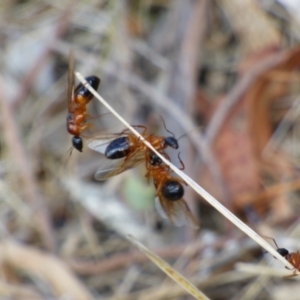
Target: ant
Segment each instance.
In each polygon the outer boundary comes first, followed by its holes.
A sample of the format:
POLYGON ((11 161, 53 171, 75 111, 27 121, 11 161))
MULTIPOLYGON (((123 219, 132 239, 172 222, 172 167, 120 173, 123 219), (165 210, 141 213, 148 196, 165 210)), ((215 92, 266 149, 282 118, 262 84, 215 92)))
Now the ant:
MULTIPOLYGON (((137 137, 126 129, 122 132, 118 134, 120 136, 116 138, 116 135, 103 135, 93 138, 88 141, 88 147, 95 151, 99 152, 105 155, 106 159, 118 161, 110 164, 115 166, 108 167, 104 164, 96 171, 95 178, 98 180, 103 180, 121 173, 136 166, 145 160, 147 162, 150 151, 146 145, 137 137)), ((147 135, 147 127, 136 124, 135 128, 143 128, 143 132, 141 134, 156 150, 166 157, 167 155, 164 150, 168 147, 175 149, 179 148, 178 142, 173 133, 164 128, 173 136, 158 136, 151 134, 147 135)))
MULTIPOLYGON (((73 135, 72 142, 73 147, 82 153, 83 146, 83 142, 81 136, 80 136, 82 132, 92 124, 85 123, 88 116, 87 111, 87 104, 93 99, 93 94, 81 83, 74 89, 74 63, 73 54, 71 51, 69 58, 68 86, 68 114, 66 119, 67 121, 67 129, 70 134, 73 135)), ((95 76, 89 76, 84 79, 93 87, 93 89, 97 90, 100 83, 100 79, 95 76)))
POLYGON ((276 251, 282 256, 292 265, 293 265, 294 269, 290 269, 286 267, 288 269, 293 271, 294 272, 290 275, 284 277, 286 278, 294 277, 299 275, 298 271, 300 271, 300 253, 299 251, 295 252, 290 252, 285 248, 279 248, 274 238, 273 238, 267 237, 272 240, 277 248, 276 251))
MULTIPOLYGON (((198 228, 199 226, 198 222, 192 214, 184 198, 184 191, 183 184, 187 185, 184 181, 178 178, 174 177, 170 175, 171 171, 168 165, 163 164, 161 159, 154 153, 151 150, 148 154, 146 161, 146 166, 147 172, 145 176, 148 178, 153 177, 154 185, 156 189, 156 207, 158 211, 162 216, 170 219, 175 226, 180 226, 186 223, 190 226, 194 228, 198 228)), ((180 152, 178 156, 181 166, 180 170, 184 170, 184 165, 180 157, 180 152)))

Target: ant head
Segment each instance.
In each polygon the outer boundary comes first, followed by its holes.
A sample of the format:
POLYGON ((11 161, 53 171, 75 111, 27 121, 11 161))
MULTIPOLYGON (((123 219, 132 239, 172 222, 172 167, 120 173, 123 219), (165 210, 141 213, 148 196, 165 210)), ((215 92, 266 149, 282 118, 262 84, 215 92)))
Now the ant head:
MULTIPOLYGON (((175 149, 178 149, 179 147, 178 143, 179 139, 183 137, 188 134, 188 132, 182 135, 177 139, 174 134, 174 133, 167 129, 163 118, 160 116, 161 119, 163 123, 165 130, 171 134, 173 136, 166 137, 164 141, 164 145, 167 147, 171 147, 175 149)), ((189 131, 189 132, 195 129, 195 128, 189 131)))
POLYGON ((289 255, 289 251, 287 249, 283 248, 277 248, 277 250, 276 250, 281 256, 285 257, 289 255))
POLYGON ((178 144, 178 140, 175 137, 174 133, 173 133, 167 129, 163 118, 162 117, 161 115, 160 117, 163 123, 165 130, 171 134, 172 136, 167 137, 164 139, 164 143, 166 147, 168 146, 174 149, 178 149, 179 148, 178 144))
POLYGON ((274 238, 266 236, 263 237, 270 239, 271 239, 274 243, 276 247, 276 251, 283 257, 287 259, 288 259, 288 258, 290 254, 288 250, 284 248, 279 248, 274 238))
POLYGON ((150 156, 149 154, 150 160, 150 164, 153 166, 161 165, 162 164, 162 160, 153 152, 151 150, 150 156))
POLYGON ((167 137, 164 139, 164 143, 165 145, 170 147, 174 149, 178 149, 179 147, 178 142, 176 138, 172 136, 168 136, 170 137, 167 137))
POLYGON ((82 152, 83 146, 82 138, 78 136, 73 136, 72 141, 73 147, 79 151, 80 152, 82 152))

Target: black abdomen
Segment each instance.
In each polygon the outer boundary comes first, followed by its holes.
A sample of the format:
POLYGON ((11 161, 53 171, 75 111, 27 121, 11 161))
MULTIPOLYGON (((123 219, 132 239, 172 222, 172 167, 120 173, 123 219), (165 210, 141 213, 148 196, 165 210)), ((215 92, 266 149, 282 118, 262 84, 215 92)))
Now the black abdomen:
MULTIPOLYGON (((80 95, 84 97, 89 99, 89 100, 93 98, 93 94, 81 83, 76 87, 74 94, 76 95, 80 95)), ((100 80, 98 77, 94 76, 90 76, 85 78, 85 79, 93 88, 93 89, 97 90, 100 82, 100 80)))
POLYGON ((172 201, 176 201, 181 199, 182 198, 184 194, 184 190, 182 184, 174 180, 169 180, 167 181, 166 181, 161 190, 162 195, 168 200, 172 201))
POLYGON ((81 137, 77 136, 73 136, 72 141, 73 147, 79 151, 82 152, 83 146, 83 142, 81 137))
POLYGON ((128 137, 121 137, 112 141, 107 147, 105 151, 105 156, 109 159, 117 159, 126 157, 129 154, 130 150, 130 143, 128 137))

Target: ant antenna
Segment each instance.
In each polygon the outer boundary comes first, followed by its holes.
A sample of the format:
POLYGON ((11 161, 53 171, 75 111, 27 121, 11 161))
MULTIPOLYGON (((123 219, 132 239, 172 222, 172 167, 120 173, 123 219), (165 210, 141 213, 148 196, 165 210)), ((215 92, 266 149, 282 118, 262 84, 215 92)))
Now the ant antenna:
POLYGON ((183 162, 180 157, 181 152, 178 153, 178 158, 181 165, 182 166, 178 169, 183 170, 185 169, 185 166, 183 162))
POLYGON ((267 236, 262 235, 262 237, 272 240, 275 245, 277 248, 278 250, 279 248, 274 238, 267 236))
POLYGON ((199 129, 197 128, 201 128, 204 126, 198 126, 194 128, 181 135, 178 139, 177 137, 177 141, 178 141, 183 137, 187 135, 194 130, 199 129))
POLYGON ((166 126, 165 122, 162 116, 160 114, 159 116, 161 119, 163 123, 164 127, 164 129, 172 135, 177 141, 177 142, 183 137, 190 133, 192 131, 199 128, 201 128, 204 126, 198 126, 190 130, 183 134, 178 138, 175 137, 174 133, 167 129, 166 126))
POLYGON ((164 129, 168 132, 175 138, 175 136, 173 132, 169 131, 166 127, 165 121, 164 120, 162 116, 160 114, 159 116, 161 119, 163 123, 164 127, 164 129))
POLYGON ((270 238, 272 239, 274 243, 277 248, 278 250, 279 248, 274 238, 270 238))

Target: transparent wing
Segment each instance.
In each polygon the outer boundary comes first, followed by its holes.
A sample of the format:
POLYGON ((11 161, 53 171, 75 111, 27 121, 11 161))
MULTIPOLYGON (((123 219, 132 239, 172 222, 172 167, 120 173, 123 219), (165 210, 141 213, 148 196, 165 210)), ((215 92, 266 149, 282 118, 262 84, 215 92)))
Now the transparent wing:
MULTIPOLYGON (((105 161, 101 163, 101 167, 97 170, 94 176, 96 180, 102 181, 119 174, 129 169, 133 168, 142 162, 145 158, 144 151, 136 151, 133 155, 128 158, 114 159, 103 158, 105 161)), ((107 146, 115 139, 127 135, 115 135, 105 135, 95 138, 89 139, 87 142, 88 147, 93 150, 104 155, 106 151, 107 146)))
POLYGON ((112 134, 110 135, 102 135, 97 137, 93 137, 93 138, 87 140, 87 145, 90 149, 100 153, 103 154, 105 154, 106 149, 109 144, 114 140, 122 136, 115 134, 116 135, 112 134))
POLYGON ((170 219, 173 224, 178 227, 185 225, 185 224, 192 228, 196 229, 200 227, 198 222, 189 209, 187 204, 183 198, 179 200, 175 201, 171 201, 165 198, 160 194, 159 195, 155 200, 155 206, 158 212, 163 218, 167 218, 170 219))
POLYGON ((101 166, 96 172, 94 176, 95 180, 101 181, 105 180, 122 172, 122 166, 124 163, 125 158, 120 159, 116 160, 110 160, 106 158, 103 158, 103 164, 101 160, 101 166))
POLYGON ((155 208, 156 210, 162 218, 167 219, 168 219, 168 217, 164 209, 161 204, 159 197, 155 197, 155 208))
POLYGON ((69 112, 72 112, 73 108, 74 90, 74 54, 72 50, 71 49, 69 56, 69 60, 68 79, 68 96, 67 94, 68 100, 68 106, 69 112))
POLYGON ((142 152, 138 152, 133 156, 127 160, 125 158, 114 160, 112 160, 106 159, 106 163, 102 164, 101 166, 96 172, 94 176, 96 180, 101 181, 102 181, 119 174, 129 169, 133 168, 143 162, 143 161, 145 157, 143 153, 142 152))

